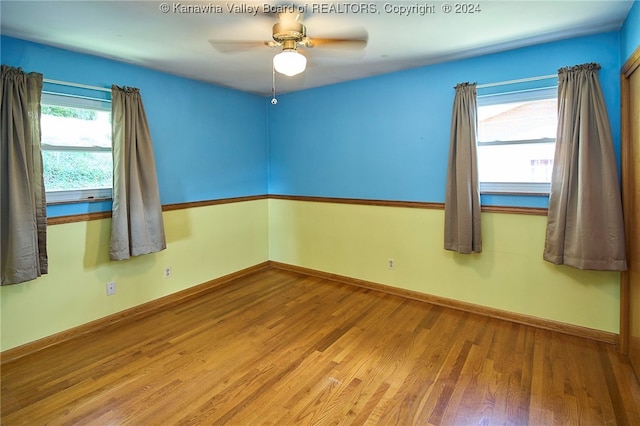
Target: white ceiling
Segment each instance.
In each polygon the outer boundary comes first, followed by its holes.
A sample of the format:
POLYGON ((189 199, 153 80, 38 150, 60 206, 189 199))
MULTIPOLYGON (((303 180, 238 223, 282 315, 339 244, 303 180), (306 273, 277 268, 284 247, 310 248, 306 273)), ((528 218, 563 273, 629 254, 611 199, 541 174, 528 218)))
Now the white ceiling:
MULTIPOLYGON (((304 20, 309 37, 328 37, 363 28, 368 32, 369 40, 366 49, 359 54, 350 54, 325 48, 307 49, 308 67, 304 74, 294 77, 277 76, 277 92, 288 92, 456 59, 480 55, 559 39, 619 29, 632 4, 633 0, 558 0, 554 1, 514 0, 508 1, 478 0, 479 10, 474 13, 444 13, 442 8, 455 7, 455 2, 377 1, 363 3, 295 1, 296 6, 308 8, 304 20), (389 6, 429 5, 434 13, 401 15, 388 11, 389 6), (312 12, 319 7, 334 13, 312 12)), ((265 46, 246 52, 221 54, 210 45, 208 39, 253 40, 270 40, 275 16, 263 13, 265 4, 280 5, 291 4, 283 1, 148 1, 13 1, 1 0, 1 34, 44 44, 96 55, 259 94, 270 95, 272 86, 272 57, 278 51, 265 46), (178 13, 179 8, 186 5, 219 6, 223 13, 178 13), (227 7, 256 7, 261 11, 256 15, 235 11, 229 12, 227 7), (169 13, 162 13, 163 2, 169 6, 169 13)))

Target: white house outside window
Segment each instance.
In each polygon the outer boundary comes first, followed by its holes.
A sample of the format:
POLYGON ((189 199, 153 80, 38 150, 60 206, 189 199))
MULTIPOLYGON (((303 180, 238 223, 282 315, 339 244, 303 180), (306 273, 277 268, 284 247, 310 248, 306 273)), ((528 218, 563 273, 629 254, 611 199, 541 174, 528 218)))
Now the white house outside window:
POLYGON ((549 193, 553 164, 557 123, 557 89, 555 87, 478 97, 478 130, 477 147, 480 190, 485 193, 549 193))

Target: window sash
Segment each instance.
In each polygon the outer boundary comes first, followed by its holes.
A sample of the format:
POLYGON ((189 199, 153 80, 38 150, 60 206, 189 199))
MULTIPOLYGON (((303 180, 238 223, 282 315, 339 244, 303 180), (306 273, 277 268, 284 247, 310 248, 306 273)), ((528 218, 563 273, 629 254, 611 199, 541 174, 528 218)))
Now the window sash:
POLYGON ((68 94, 64 94, 42 91, 41 105, 56 106, 74 108, 86 109, 102 111, 111 111, 111 101, 108 100, 68 94))
POLYGON ((549 99, 557 97, 557 85, 555 86, 506 92, 490 94, 480 95, 477 96, 477 106, 480 107, 501 104, 533 101, 540 100, 549 99))
POLYGON ((95 146, 87 147, 70 146, 56 145, 42 144, 42 150, 48 151, 59 152, 112 152, 112 148, 95 146))

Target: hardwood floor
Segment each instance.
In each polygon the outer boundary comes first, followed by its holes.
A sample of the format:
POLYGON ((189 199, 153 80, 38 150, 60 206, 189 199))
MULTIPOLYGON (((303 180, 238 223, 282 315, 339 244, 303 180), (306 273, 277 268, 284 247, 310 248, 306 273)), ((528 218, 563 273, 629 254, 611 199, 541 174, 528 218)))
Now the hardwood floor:
POLYGON ((86 425, 261 424, 284 425, 332 424, 537 425, 640 425, 640 388, 627 361, 610 345, 406 299, 392 295, 279 270, 272 269, 241 278, 196 299, 172 307, 135 322, 83 336, 2 365, 1 425, 81 424, 86 425))

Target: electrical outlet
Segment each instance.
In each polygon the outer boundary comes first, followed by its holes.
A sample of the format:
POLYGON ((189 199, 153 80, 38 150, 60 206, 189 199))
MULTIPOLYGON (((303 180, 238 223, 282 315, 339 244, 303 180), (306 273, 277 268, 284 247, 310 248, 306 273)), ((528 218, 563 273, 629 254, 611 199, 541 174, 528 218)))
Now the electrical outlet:
POLYGON ((170 278, 172 275, 172 271, 170 266, 166 266, 164 270, 164 278, 170 278))
POLYGON ((387 264, 388 269, 391 270, 395 269, 395 260, 393 258, 389 258, 387 264))
POLYGON ((115 281, 112 281, 107 283, 106 290, 107 296, 110 296, 115 294, 116 292, 116 285, 115 281))

